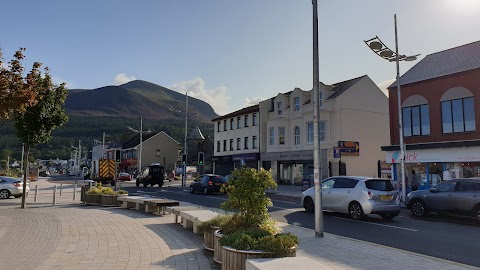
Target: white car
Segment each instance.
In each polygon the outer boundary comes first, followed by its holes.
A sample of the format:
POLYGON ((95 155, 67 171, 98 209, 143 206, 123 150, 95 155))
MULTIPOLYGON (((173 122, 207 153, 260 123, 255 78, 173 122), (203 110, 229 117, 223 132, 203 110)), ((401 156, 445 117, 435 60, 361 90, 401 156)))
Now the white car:
MULTIPOLYGON (((0 176, 0 199, 7 199, 13 196, 16 198, 21 197, 23 193, 23 182, 21 178, 16 178, 4 176, 0 176)), ((27 181, 26 192, 28 193, 30 190, 28 182, 27 181)))
MULTIPOLYGON (((391 220, 400 213, 400 197, 389 179, 383 179, 367 177, 351 176, 335 176, 322 180, 322 206, 323 210, 348 214, 352 219, 359 220, 370 214, 379 214, 384 220, 391 220)), ((307 212, 314 212, 314 188, 312 187, 302 193, 301 203, 307 212)))

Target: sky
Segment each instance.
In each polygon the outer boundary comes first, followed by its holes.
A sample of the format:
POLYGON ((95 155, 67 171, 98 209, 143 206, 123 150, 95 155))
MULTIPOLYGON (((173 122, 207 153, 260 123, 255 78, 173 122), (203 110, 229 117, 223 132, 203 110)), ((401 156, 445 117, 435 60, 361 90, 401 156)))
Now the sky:
MULTIPOLYGON (((38 61, 49 67, 51 75, 56 83, 66 82, 69 89, 92 89, 108 85, 118 85, 137 79, 148 81, 208 102, 219 115, 226 114, 298 87, 309 91, 313 86, 312 61, 312 0, 88 0, 76 1, 54 0, 1 0, 0 19, 0 47, 6 60, 10 60, 15 50, 21 47, 27 48, 25 66, 38 61)), ((420 59, 432 53, 480 40, 480 0, 318 0, 319 34, 320 82, 332 84, 367 74, 382 90, 395 80, 396 72, 395 64, 381 59, 368 48, 363 41, 378 36, 390 49, 395 49, 394 14, 397 14, 399 47, 399 53, 408 55, 421 54, 420 59)), ((400 66, 401 75, 416 63, 403 61, 400 66)))

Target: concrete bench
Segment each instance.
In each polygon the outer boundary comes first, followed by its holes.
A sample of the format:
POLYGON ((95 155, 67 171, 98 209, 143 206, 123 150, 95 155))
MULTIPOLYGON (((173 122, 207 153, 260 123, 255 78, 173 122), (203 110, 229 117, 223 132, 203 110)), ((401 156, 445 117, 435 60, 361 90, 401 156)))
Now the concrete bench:
POLYGON ((329 269, 327 267, 323 266, 319 263, 306 257, 286 257, 282 258, 273 258, 251 259, 247 259, 245 265, 245 270, 266 270, 289 269, 315 270, 329 269))
POLYGON ((159 215, 160 215, 160 210, 162 210, 163 214, 164 215, 165 215, 166 209, 167 207, 178 206, 180 205, 179 201, 169 200, 171 199, 150 198, 152 199, 144 200, 143 201, 145 205, 145 212, 150 213, 155 213, 159 215))
MULTIPOLYGON (((190 210, 190 211, 199 210, 205 210, 196 206, 190 205, 188 206, 180 206, 166 207, 166 212, 170 213, 174 215, 174 223, 177 224, 178 222, 178 217, 180 216, 180 212, 190 210)), ((183 218, 181 218, 181 222, 183 223, 183 218)))
POLYGON ((210 210, 186 210, 184 211, 180 211, 180 215, 183 219, 183 227, 188 229, 192 229, 194 233, 197 233, 198 229, 197 228, 200 223, 210 220, 219 215, 221 214, 210 210))
POLYGON ((125 208, 134 208, 137 210, 144 210, 144 200, 148 199, 152 199, 153 198, 149 198, 140 196, 126 196, 124 197, 118 197, 117 200, 122 202, 122 207, 125 208), (143 204, 143 208, 142 206, 143 204))

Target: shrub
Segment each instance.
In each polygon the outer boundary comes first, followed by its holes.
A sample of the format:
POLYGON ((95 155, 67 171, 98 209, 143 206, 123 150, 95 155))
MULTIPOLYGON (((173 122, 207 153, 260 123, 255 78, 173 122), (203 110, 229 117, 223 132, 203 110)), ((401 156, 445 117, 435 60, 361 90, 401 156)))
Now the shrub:
POLYGON ((261 230, 251 230, 249 231, 238 231, 225 236, 219 239, 220 244, 224 246, 228 246, 235 249, 242 250, 260 250, 272 253, 272 257, 284 257, 290 252, 292 248, 298 245, 298 238, 290 233, 273 235, 267 231, 261 230))
POLYGON ((116 194, 121 195, 128 195, 128 191, 124 190, 118 190, 116 193, 116 194))
POLYGON ((93 188, 89 189, 86 193, 86 194, 91 195, 98 195, 102 194, 101 191, 101 189, 97 188, 93 188))
POLYGON ((219 227, 221 228, 233 217, 229 215, 219 215, 214 218, 207 221, 201 223, 197 226, 197 230, 199 234, 203 234, 204 230, 210 227, 219 227))
POLYGON ((102 187, 101 190, 101 194, 108 195, 115 195, 115 191, 111 188, 107 187, 102 187))

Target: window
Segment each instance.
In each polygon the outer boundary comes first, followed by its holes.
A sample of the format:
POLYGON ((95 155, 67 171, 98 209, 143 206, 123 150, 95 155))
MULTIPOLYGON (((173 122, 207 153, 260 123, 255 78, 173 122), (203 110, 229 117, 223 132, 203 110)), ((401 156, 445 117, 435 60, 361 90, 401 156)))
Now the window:
POLYGON ((365 182, 366 187, 369 189, 375 190, 378 191, 391 191, 395 190, 394 186, 392 185, 391 181, 387 180, 369 180, 365 182))
POLYGON ((220 127, 221 123, 219 120, 217 123, 217 132, 220 132, 220 127))
POLYGON ((248 137, 245 137, 244 140, 244 149, 248 149, 248 137))
POLYGON ((233 148, 234 140, 232 139, 230 139, 230 149, 229 147, 230 151, 231 151, 235 150, 233 148))
POLYGON ((237 129, 241 128, 241 117, 237 117, 237 129))
POLYGON ((274 145, 274 129, 275 128, 271 127, 269 129, 269 145, 274 145))
POLYGON ((227 141, 225 140, 223 140, 223 151, 227 151, 227 141))
POLYGON ((245 119, 244 117, 245 122, 244 123, 244 127, 248 127, 248 115, 245 115, 245 119))
POLYGON ((448 181, 441 183, 436 186, 436 189, 440 192, 452 192, 456 189, 455 188, 457 182, 453 181, 448 181))
POLYGON ((429 135, 430 133, 429 104, 424 104, 424 105, 409 107, 402 108, 402 112, 403 128, 404 136, 410 136, 429 135))
POLYGON ((313 143, 314 132, 313 131, 313 122, 308 122, 307 125, 307 143, 311 144, 312 143, 313 143))
POLYGON ((294 141, 295 145, 300 145, 300 128, 297 126, 295 126, 294 131, 294 141))
POLYGON ((220 141, 217 141, 217 152, 220 152, 220 141))
MULTIPOLYGON (((314 140, 314 133, 313 122, 307 122, 307 143, 312 144, 314 140)), ((320 141, 325 141, 326 137, 326 122, 324 121, 320 121, 319 124, 319 133, 320 141)))
POLYGON ((300 97, 295 97, 294 100, 294 111, 297 112, 300 110, 300 97))
POLYGON ((471 131, 476 131, 475 121, 475 117, 474 102, 473 97, 468 97, 470 98, 465 98, 453 100, 444 101, 441 103, 442 111, 442 121, 443 133, 453 133, 471 131))
POLYGON ((241 139, 239 138, 237 138, 237 150, 241 150, 241 139))
POLYGON ((255 113, 253 113, 252 120, 252 124, 253 126, 257 126, 257 114, 255 113))
POLYGON ((230 119, 230 130, 233 130, 234 128, 234 119, 232 119, 234 118, 230 119))
POLYGON ((335 182, 334 183, 333 188, 353 188, 357 185, 358 181, 358 180, 347 178, 336 178, 335 182))
POLYGON ((252 149, 257 149, 257 136, 253 136, 252 139, 252 149))
POLYGON ((282 115, 283 108, 283 104, 280 100, 280 102, 277 102, 277 113, 278 115, 282 115))
POLYGON ((279 136, 278 134, 279 140, 279 145, 284 145, 285 143, 285 127, 279 127, 278 130, 279 136))
POLYGON ((227 131, 227 120, 224 120, 224 131, 227 131))
POLYGON ((335 183, 335 178, 331 178, 333 179, 328 179, 323 181, 322 184, 322 189, 328 189, 333 188, 333 187, 335 183))
MULTIPOLYGON (((160 157, 160 149, 156 149, 156 157, 160 157)), ((125 155, 126 158, 126 153, 124 153, 125 155)))

